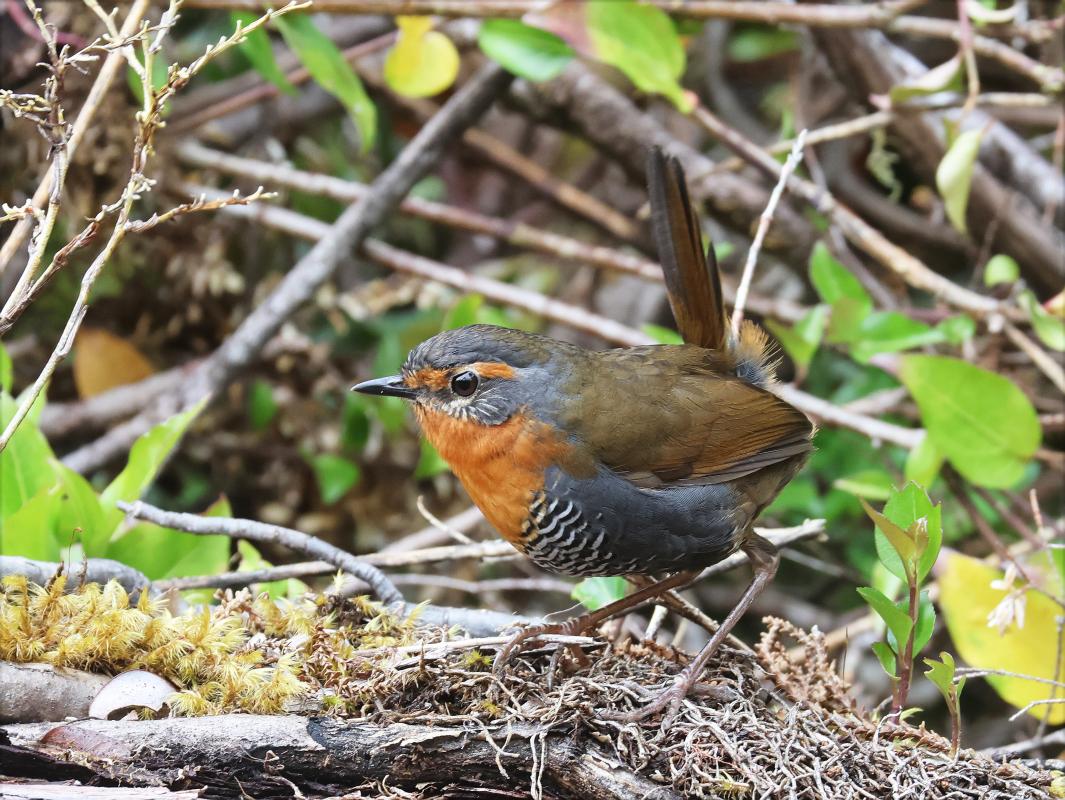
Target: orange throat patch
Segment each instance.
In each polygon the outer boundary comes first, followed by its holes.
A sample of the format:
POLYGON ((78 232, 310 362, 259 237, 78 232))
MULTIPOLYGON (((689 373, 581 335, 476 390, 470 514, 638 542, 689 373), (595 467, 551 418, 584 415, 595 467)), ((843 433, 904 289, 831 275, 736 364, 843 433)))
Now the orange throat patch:
POLYGON ((519 412, 501 425, 487 425, 471 420, 463 420, 415 404, 415 413, 424 433, 460 480, 473 501, 504 538, 519 549, 524 549, 522 529, 534 495, 544 487, 544 470, 565 457, 572 447, 552 428, 519 412))

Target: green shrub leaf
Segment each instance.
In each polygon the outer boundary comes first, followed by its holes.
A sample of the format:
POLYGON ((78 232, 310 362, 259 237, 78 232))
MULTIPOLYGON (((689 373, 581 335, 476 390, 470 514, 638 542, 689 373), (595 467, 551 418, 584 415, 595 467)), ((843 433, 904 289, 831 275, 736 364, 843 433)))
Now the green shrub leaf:
MULTIPOLYGON (((259 74, 285 94, 295 95, 297 90, 288 80, 276 61, 270 39, 265 29, 261 27, 247 34, 242 42, 238 45, 241 51, 259 74)), ((258 19, 258 15, 250 12, 233 11, 230 16, 234 27, 238 24, 246 26, 258 19)))
POLYGON ((985 266, 983 279, 986 286, 992 286, 1004 283, 1013 283, 1020 277, 1020 270, 1018 262, 1010 256, 1002 254, 996 254, 990 258, 985 266))
POLYGON ((557 76, 574 56, 574 51, 559 37, 554 34, 513 19, 489 19, 482 24, 478 37, 478 44, 483 52, 506 69, 519 77, 535 82, 547 81, 557 76))
POLYGON ((1036 413, 1027 397, 1008 379, 957 359, 939 356, 912 355, 901 358, 900 377, 918 404, 923 422, 934 445, 964 477, 979 485, 998 488, 1010 487, 1020 479, 1025 465, 1040 444, 1041 433, 1036 413))
POLYGON ((963 233, 967 232, 966 215, 972 177, 983 133, 978 130, 969 130, 958 135, 945 154, 938 167, 935 176, 937 189, 943 199, 947 215, 954 227, 963 233))
POLYGON ((349 491, 358 481, 361 475, 358 465, 346 458, 331 454, 320 454, 309 459, 316 476, 322 500, 328 505, 335 503, 349 491))
POLYGON ((582 604, 590 611, 594 611, 624 597, 627 587, 627 583, 623 577, 591 577, 583 580, 576 584, 571 593, 571 597, 582 604))

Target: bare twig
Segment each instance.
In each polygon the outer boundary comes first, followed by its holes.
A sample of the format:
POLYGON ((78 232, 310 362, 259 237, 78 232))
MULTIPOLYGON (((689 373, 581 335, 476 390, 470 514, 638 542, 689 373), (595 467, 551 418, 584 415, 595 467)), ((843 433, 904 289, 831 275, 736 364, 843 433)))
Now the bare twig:
POLYGON ((740 282, 737 289, 732 320, 732 335, 738 338, 748 294, 758 256, 789 177, 802 161, 807 132, 804 128, 798 135, 782 168, 777 182, 765 210, 760 218, 754 239, 748 253, 740 282))
POLYGON ((193 514, 169 512, 139 501, 134 503, 118 502, 118 507, 133 518, 199 535, 224 535, 260 543, 279 544, 291 549, 326 561, 367 583, 384 603, 403 602, 403 596, 380 570, 363 559, 358 558, 322 540, 299 531, 251 520, 201 516, 193 514))

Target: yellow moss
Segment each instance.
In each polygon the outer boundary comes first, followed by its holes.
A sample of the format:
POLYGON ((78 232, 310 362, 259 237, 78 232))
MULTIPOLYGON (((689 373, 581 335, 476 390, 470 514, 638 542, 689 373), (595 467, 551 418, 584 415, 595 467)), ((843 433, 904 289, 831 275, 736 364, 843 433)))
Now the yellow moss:
POLYGON ((413 622, 396 617, 366 598, 338 600, 273 601, 265 594, 253 598, 247 591, 222 593, 219 606, 195 609, 177 616, 170 613, 164 600, 141 596, 134 605, 119 583, 85 584, 66 594, 67 576, 60 575, 45 586, 32 584, 23 576, 6 576, 0 583, 0 658, 16 662, 39 662, 111 674, 130 669, 147 669, 169 679, 179 687, 169 704, 176 715, 196 715, 241 711, 256 713, 280 713, 289 701, 314 689, 325 689, 327 710, 344 712, 373 703, 372 690, 360 691, 358 685, 377 669, 378 661, 354 656, 358 651, 405 645, 413 641, 413 622), (352 671, 351 660, 361 665, 352 671))

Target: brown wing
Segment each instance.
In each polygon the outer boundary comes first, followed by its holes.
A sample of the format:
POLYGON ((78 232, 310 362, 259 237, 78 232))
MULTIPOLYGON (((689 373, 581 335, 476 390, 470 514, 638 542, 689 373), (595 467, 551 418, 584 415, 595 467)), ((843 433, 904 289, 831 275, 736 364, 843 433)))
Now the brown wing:
POLYGON ((611 363, 594 373, 599 376, 597 383, 583 392, 578 418, 572 421, 584 442, 593 443, 596 459, 640 486, 650 488, 667 483, 675 485, 724 483, 810 451, 813 425, 802 413, 772 393, 728 373, 726 362, 716 354, 690 346, 629 349, 597 354, 611 363), (650 359, 644 350, 655 351, 650 359))
POLYGON ((718 269, 712 249, 706 254, 703 248, 699 221, 690 201, 683 171, 675 158, 665 156, 658 147, 651 149, 648 161, 648 180, 653 230, 658 254, 663 270, 670 304, 680 333, 685 342, 710 349, 720 350, 725 347, 727 324, 718 269))

